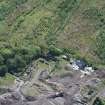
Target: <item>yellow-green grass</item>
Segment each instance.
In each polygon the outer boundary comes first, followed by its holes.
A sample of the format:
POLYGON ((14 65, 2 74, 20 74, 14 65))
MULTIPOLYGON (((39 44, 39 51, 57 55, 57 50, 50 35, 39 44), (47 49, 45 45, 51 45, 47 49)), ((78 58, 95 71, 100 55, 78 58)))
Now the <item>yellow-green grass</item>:
POLYGON ((10 86, 14 84, 14 80, 15 80, 14 76, 8 73, 3 77, 0 77, 0 86, 10 86))

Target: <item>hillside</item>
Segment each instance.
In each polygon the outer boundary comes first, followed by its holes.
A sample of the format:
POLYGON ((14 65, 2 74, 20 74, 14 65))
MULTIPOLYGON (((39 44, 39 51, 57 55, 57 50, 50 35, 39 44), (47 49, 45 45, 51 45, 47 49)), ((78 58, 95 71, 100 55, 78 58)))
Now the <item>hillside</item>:
POLYGON ((5 69, 6 72, 7 68, 11 73, 15 72, 12 70, 16 69, 16 72, 18 72, 35 57, 40 55, 41 51, 44 52, 48 51, 50 45, 54 45, 58 48, 65 49, 71 53, 74 57, 81 58, 79 57, 86 59, 89 63, 94 65, 98 67, 104 67, 105 62, 104 57, 105 59, 105 44, 104 46, 105 40, 105 34, 104 30, 105 26, 105 2, 102 0, 0 0, 0 60, 1 58, 0 66, 1 64, 0 70, 5 69))
POLYGON ((105 42, 105 0, 0 0, 0 105, 105 105, 105 42))

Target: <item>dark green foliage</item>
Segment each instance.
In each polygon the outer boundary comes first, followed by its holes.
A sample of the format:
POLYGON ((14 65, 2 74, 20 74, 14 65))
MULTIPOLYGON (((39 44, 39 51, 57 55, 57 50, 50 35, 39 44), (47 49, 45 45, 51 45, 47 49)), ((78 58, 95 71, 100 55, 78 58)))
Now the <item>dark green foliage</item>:
POLYGON ((8 67, 7 69, 6 65, 1 65, 0 68, 0 76, 5 76, 5 75, 8 71, 8 67))
POLYGON ((13 73, 22 72, 22 68, 26 66, 26 62, 20 57, 22 56, 16 55, 14 56, 16 57, 9 59, 8 59, 6 63, 9 71, 7 72, 13 73), (21 68, 21 72, 20 69, 19 68, 21 68))
POLYGON ((74 54, 75 53, 72 49, 68 48, 63 48, 63 53, 66 54, 74 54))
POLYGON ((8 59, 6 62, 6 64, 9 70, 9 72, 14 71, 15 71, 15 70, 17 66, 16 67, 16 63, 15 59, 8 59))
POLYGON ((105 101, 98 97, 97 97, 93 104, 94 105, 105 105, 105 101))
POLYGON ((53 55, 57 56, 62 54, 64 52, 62 50, 52 45, 49 47, 49 52, 53 55))
POLYGON ((0 50, 0 54, 6 59, 7 59, 14 56, 14 51, 11 49, 7 48, 3 48, 0 50))
MULTIPOLYGON (((22 57, 18 55, 15 55, 14 61, 16 65, 16 69, 17 68, 22 68, 26 66, 26 62, 25 62, 23 58, 22 60, 22 57)), ((17 72, 22 72, 17 69, 16 73, 17 72)))
POLYGON ((4 59, 2 55, 0 55, 0 65, 3 65, 4 63, 4 59))
POLYGON ((31 58, 34 58, 40 56, 41 52, 41 51, 40 47, 31 47, 29 50, 28 54, 31 56, 33 57, 31 58))
POLYGON ((7 71, 8 68, 8 72, 11 73, 18 73, 23 71, 23 69, 26 65, 27 64, 33 60, 34 58, 38 58, 39 57, 41 53, 41 49, 39 47, 35 47, 29 46, 31 47, 24 47, 16 49, 15 47, 15 49, 11 48, 1 48, 0 53, 1 53, 0 58, 0 68, 1 66, 0 71, 0 76, 4 75, 7 71), (4 72, 3 70, 4 68, 4 72))

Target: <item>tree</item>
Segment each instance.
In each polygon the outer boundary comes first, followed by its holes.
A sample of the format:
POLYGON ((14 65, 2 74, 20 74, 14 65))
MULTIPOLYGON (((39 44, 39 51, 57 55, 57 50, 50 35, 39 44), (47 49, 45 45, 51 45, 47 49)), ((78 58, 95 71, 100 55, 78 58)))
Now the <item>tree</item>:
POLYGON ((3 48, 0 50, 0 54, 4 57, 5 60, 14 56, 14 53, 12 49, 7 48, 3 48))
POLYGON ((1 65, 0 68, 0 76, 6 76, 4 75, 8 72, 8 68, 4 65, 1 65))
POLYGON ((12 73, 13 72, 17 69, 17 65, 15 59, 11 58, 12 59, 8 59, 6 62, 6 64, 8 68, 8 72, 12 73))
POLYGON ((14 56, 16 57, 8 59, 6 63, 8 68, 8 70, 11 74, 12 73, 22 72, 22 70, 26 65, 26 63, 21 56, 17 55, 14 56))
POLYGON ((64 52, 62 50, 52 45, 49 47, 49 52, 53 55, 58 56, 62 54, 64 52))
POLYGON ((93 104, 94 105, 105 105, 105 101, 98 97, 97 97, 93 104))
POLYGON ((0 55, 0 65, 3 65, 4 63, 4 59, 2 55, 0 55))
POLYGON ((26 66, 26 63, 22 57, 18 55, 15 55, 15 59, 14 59, 16 63, 17 67, 18 67, 22 68, 26 66))

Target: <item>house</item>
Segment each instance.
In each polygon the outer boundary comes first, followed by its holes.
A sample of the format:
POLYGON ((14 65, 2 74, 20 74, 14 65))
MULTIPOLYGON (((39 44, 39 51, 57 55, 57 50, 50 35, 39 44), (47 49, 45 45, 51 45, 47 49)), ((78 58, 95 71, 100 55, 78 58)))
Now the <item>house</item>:
POLYGON ((72 64, 73 71, 74 70, 79 70, 79 66, 74 63, 75 64, 72 64))
POLYGON ((84 70, 90 72, 94 72, 93 67, 90 67, 88 66, 84 68, 84 70))
POLYGON ((73 70, 80 70, 81 71, 83 75, 82 76, 81 74, 81 78, 85 76, 84 75, 90 75, 93 71, 94 73, 94 71, 93 67, 89 66, 82 60, 75 60, 71 59, 70 62, 71 66, 73 70))
POLYGON ((72 62, 73 68, 77 68, 77 70, 82 69, 80 70, 84 70, 85 66, 86 68, 86 63, 82 60, 74 60, 73 64, 72 62))

